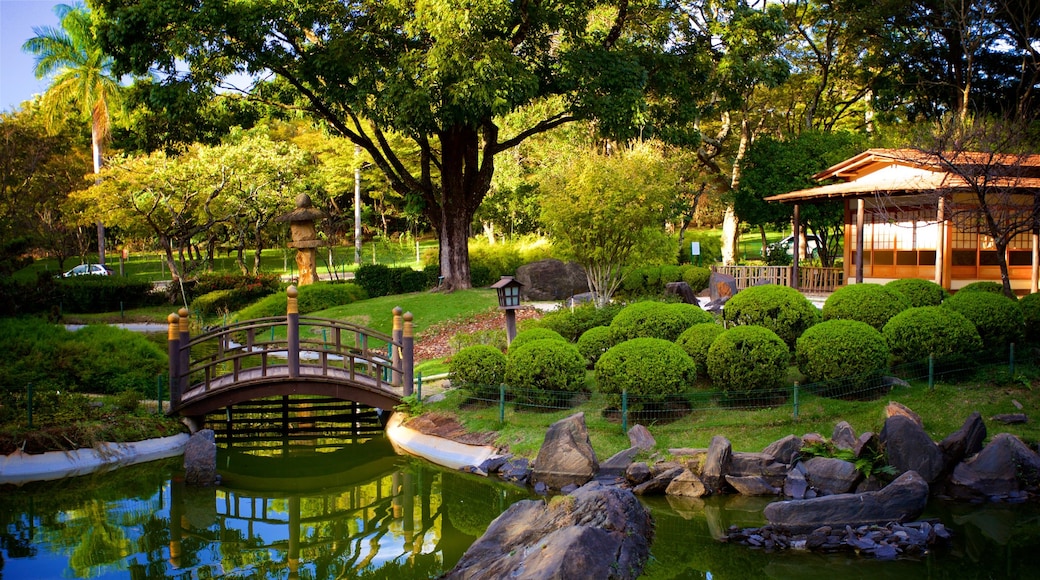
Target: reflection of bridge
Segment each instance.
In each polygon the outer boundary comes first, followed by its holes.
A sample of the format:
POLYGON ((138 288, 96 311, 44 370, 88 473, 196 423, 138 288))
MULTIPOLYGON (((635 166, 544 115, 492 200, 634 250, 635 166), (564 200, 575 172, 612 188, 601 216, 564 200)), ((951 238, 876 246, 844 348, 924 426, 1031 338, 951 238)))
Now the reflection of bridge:
POLYGON ((244 321, 214 329, 194 337, 190 337, 187 311, 170 315, 168 340, 171 413, 197 418, 213 411, 240 403, 275 396, 312 395, 329 399, 354 402, 382 409, 391 409, 413 390, 413 344, 412 315, 395 308, 392 336, 357 325, 325 318, 301 317, 298 312, 296 287, 287 289, 287 314, 285 318, 275 317, 244 321))

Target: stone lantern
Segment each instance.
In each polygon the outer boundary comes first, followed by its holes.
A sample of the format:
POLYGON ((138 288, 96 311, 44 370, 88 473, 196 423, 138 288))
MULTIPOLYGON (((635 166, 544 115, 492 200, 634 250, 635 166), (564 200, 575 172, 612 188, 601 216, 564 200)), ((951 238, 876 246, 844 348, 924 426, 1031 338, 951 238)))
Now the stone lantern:
POLYGON ((291 212, 275 219, 279 222, 289 222, 292 241, 287 246, 297 249, 296 262, 298 269, 298 286, 311 284, 317 281, 316 260, 317 248, 324 243, 317 238, 315 221, 325 216, 324 212, 313 207, 310 197, 306 194, 299 194, 296 199, 296 208, 291 212))
POLYGON ((512 342, 516 335, 516 315, 515 311, 520 308, 520 288, 524 285, 517 281, 511 276, 502 276, 500 280, 491 285, 497 292, 499 304, 499 309, 504 311, 505 315, 507 339, 507 344, 512 342))

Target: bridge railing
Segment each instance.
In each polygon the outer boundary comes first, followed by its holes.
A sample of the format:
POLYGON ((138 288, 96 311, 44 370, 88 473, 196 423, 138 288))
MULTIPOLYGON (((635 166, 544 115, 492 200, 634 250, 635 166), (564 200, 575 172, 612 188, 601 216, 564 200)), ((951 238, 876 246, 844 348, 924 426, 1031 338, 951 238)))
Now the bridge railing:
POLYGON ((186 312, 170 315, 169 346, 171 407, 177 409, 184 401, 185 394, 192 398, 211 392, 220 378, 225 386, 228 376, 234 384, 248 373, 248 380, 272 376, 294 379, 303 375, 337 376, 352 381, 364 380, 378 389, 399 390, 404 397, 412 393, 414 372, 412 315, 394 308, 393 334, 389 335, 352 323, 321 317, 301 317, 298 312, 296 287, 289 286, 286 317, 271 317, 238 322, 211 330, 194 338, 190 337, 186 312))

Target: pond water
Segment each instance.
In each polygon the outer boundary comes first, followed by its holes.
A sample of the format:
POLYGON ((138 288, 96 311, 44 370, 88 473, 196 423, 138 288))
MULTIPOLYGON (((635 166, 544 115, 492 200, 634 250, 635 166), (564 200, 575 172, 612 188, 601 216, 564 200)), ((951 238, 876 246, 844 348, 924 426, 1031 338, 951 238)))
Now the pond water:
MULTIPOLYGON (((43 578, 429 578, 451 568, 491 521, 513 502, 530 497, 527 490, 485 478, 440 469, 419 460, 398 456, 384 439, 375 439, 324 452, 297 449, 287 455, 273 448, 264 455, 221 451, 218 461, 224 482, 214 489, 186 488, 181 480, 180 457, 100 474, 0 490, 0 579, 43 578)), ((955 534, 953 544, 920 558, 881 562, 849 554, 771 553, 718 542, 715 538, 731 525, 762 525, 765 500, 735 496, 689 501, 653 497, 645 501, 655 517, 657 533, 645 578, 997 578, 1027 578, 1040 576, 1040 510, 1035 504, 974 506, 933 503, 925 517, 940 518, 955 534)))

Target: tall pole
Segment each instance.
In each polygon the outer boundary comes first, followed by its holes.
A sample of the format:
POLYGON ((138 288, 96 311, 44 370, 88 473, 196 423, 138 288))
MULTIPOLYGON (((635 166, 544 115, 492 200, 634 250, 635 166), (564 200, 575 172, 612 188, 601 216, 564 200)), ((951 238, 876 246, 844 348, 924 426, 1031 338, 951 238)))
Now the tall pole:
POLYGON ((287 351, 289 376, 295 378, 299 376, 300 364, 300 344, 299 325, 298 292, 296 286, 289 286, 286 291, 287 295, 287 351))
POLYGON ((354 263, 360 266, 361 262, 362 241, 361 224, 361 166, 360 162, 361 148, 355 145, 355 160, 357 163, 354 174, 354 180, 355 184, 354 191, 354 244, 355 248, 354 257, 354 263))

